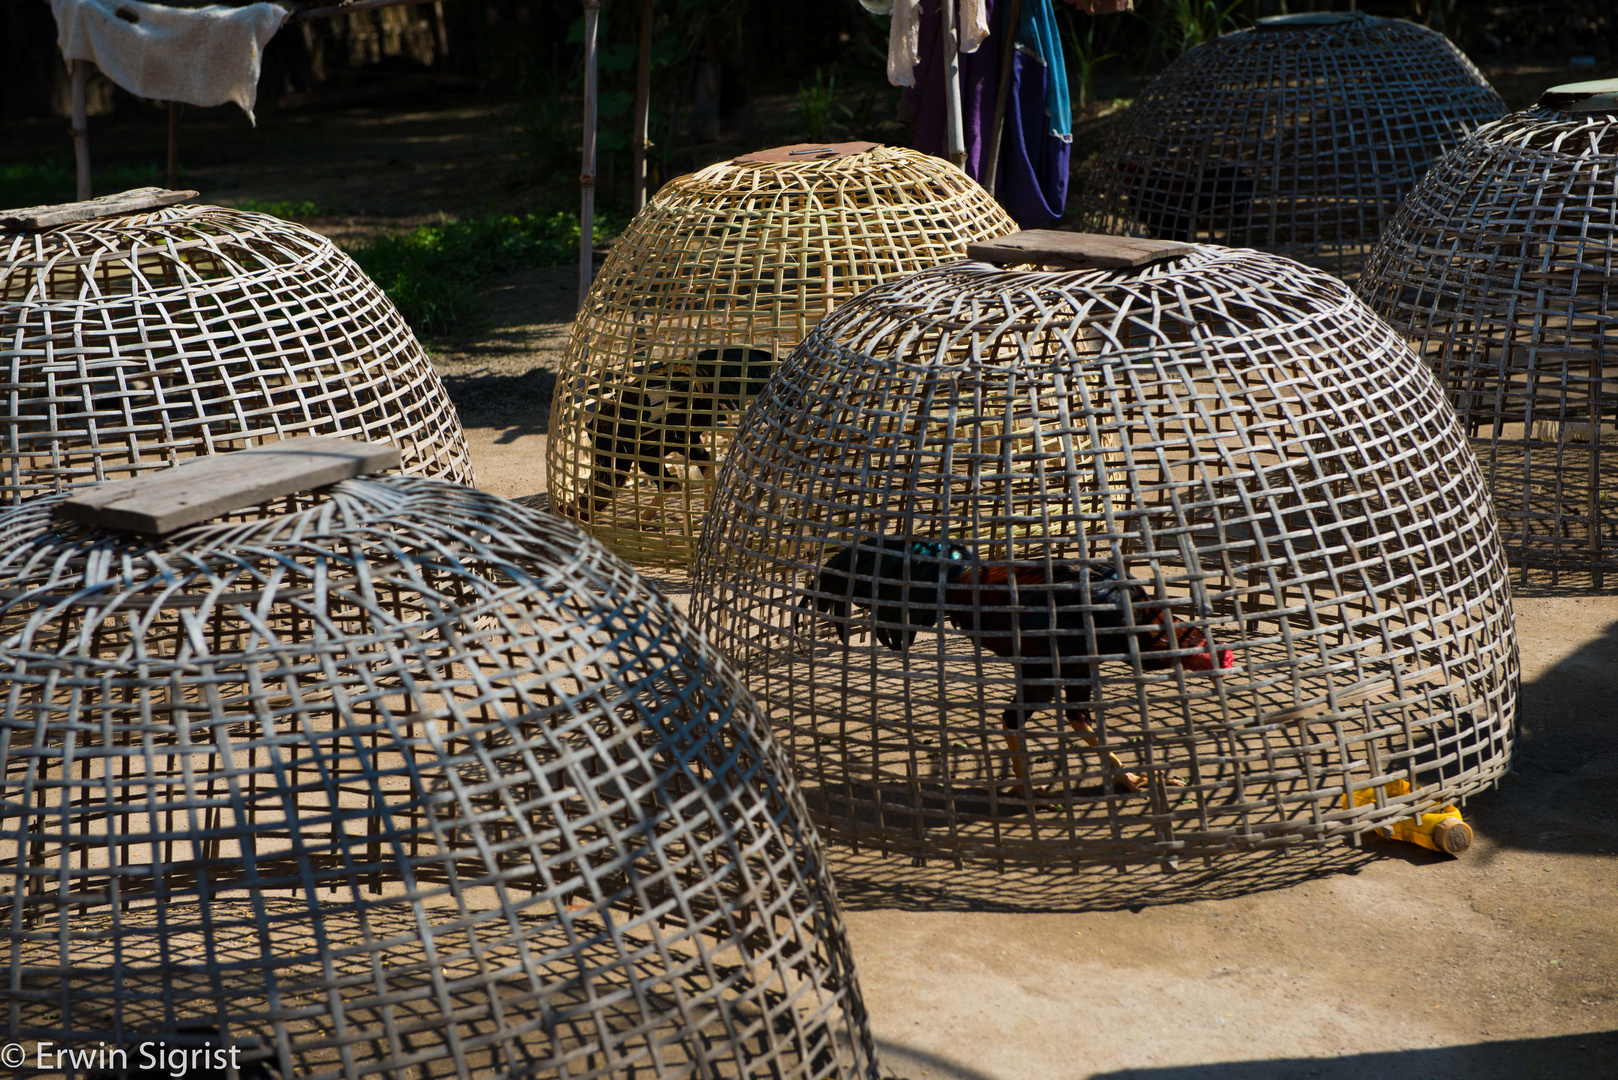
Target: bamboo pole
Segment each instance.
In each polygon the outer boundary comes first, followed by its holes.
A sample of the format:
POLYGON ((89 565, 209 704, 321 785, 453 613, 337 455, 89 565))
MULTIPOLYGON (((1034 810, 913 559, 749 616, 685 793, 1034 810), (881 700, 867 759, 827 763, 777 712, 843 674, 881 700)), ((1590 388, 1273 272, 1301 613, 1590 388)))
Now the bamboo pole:
POLYGON ((647 194, 647 152, 650 147, 648 139, 651 53, 653 30, 653 0, 642 0, 642 16, 639 47, 637 94, 635 110, 633 208, 638 213, 645 205, 647 194))
POLYGON ((601 0, 584 0, 585 95, 581 175, 581 230, 579 248, 578 310, 583 311, 593 277, 593 227, 595 184, 597 103, 597 63, 596 48, 597 30, 601 0))
POLYGON ((89 200, 92 196, 91 176, 88 141, 86 101, 86 85, 88 70, 88 61, 73 59, 70 63, 71 83, 72 135, 75 152, 77 176, 77 197, 79 201, 89 200))
POLYGON ((942 30, 941 37, 944 56, 946 87, 946 129, 948 158, 957 166, 964 169, 966 158, 964 143, 959 71, 959 48, 955 16, 955 0, 942 0, 942 30))
POLYGON ((995 194, 1006 111, 1015 53, 1015 38, 1019 24, 1021 0, 1010 0, 1003 31, 1002 61, 991 135, 987 150, 987 160, 983 167, 981 181, 991 197, 995 194))

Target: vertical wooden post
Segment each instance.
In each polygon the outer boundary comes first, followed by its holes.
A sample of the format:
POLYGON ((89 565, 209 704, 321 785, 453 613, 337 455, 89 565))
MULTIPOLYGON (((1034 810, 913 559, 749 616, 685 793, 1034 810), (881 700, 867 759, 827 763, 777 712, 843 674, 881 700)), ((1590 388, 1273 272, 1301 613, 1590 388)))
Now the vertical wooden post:
POLYGON ((581 232, 579 246, 578 310, 583 311, 593 276, 593 223, 596 153, 597 93, 597 62, 596 49, 597 27, 601 0, 584 0, 585 27, 584 32, 584 63, 585 89, 581 179, 581 232))
POLYGON ((1004 36, 1001 53, 1002 63, 990 140, 986 151, 987 159, 983 164, 980 179, 989 195, 993 196, 995 192, 1009 90, 1015 54, 1015 39, 1020 19, 1020 0, 1010 0, 1007 16, 1002 32, 1004 36))
POLYGON ((636 213, 643 209, 647 198, 647 162, 649 114, 651 50, 653 31, 653 0, 642 0, 642 16, 639 46, 637 97, 635 109, 633 207, 636 213))
POLYGON ((167 188, 178 189, 178 150, 180 103, 176 101, 168 101, 168 134, 166 180, 167 188))
POLYGON ((944 68, 946 84, 946 132, 948 157, 956 166, 964 169, 966 159, 964 141, 959 73, 959 46, 955 15, 955 0, 942 0, 942 31, 940 36, 944 53, 944 68))
POLYGON ((77 197, 80 202, 92 198, 91 177, 88 143, 86 103, 86 83, 88 71, 88 61, 73 59, 70 63, 71 81, 72 134, 74 144, 77 174, 77 197))

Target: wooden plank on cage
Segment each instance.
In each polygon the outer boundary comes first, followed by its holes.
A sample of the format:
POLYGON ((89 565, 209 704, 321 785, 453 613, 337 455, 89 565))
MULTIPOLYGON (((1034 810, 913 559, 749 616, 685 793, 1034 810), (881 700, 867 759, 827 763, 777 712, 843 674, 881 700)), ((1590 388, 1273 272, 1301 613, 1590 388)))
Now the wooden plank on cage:
POLYGON ((791 144, 741 155, 733 159, 731 163, 740 165, 832 160, 868 152, 879 147, 879 143, 867 141, 855 141, 839 143, 807 143, 791 144))
POLYGON ((156 536, 278 497, 322 487, 347 478, 397 467, 400 455, 393 445, 327 437, 299 437, 235 452, 192 459, 177 466, 132 479, 100 484, 72 496, 61 505, 62 513, 70 519, 88 525, 156 536))
POLYGON ((1052 230, 1026 230, 998 238, 967 244, 967 258, 997 264, 1028 264, 1057 265, 1075 269, 1133 269, 1189 254, 1196 246, 1188 243, 1052 230))
POLYGON ((193 190, 175 190, 157 187, 144 187, 78 202, 11 209, 0 211, 0 228, 11 230, 36 230, 69 223, 162 208, 195 198, 198 193, 193 190))

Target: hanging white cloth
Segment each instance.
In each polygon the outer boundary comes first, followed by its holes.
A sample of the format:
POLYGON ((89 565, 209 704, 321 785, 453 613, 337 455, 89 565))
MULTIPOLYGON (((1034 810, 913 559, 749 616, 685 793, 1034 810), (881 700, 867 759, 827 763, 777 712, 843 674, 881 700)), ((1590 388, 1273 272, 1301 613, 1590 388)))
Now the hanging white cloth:
POLYGON ((903 87, 915 86, 914 68, 919 58, 919 32, 921 0, 893 0, 892 4, 887 72, 891 84, 903 87))
MULTIPOLYGON (((903 87, 915 86, 913 70, 919 59, 919 31, 921 12, 921 0, 860 0, 869 10, 880 11, 873 3, 886 2, 891 9, 891 19, 887 71, 890 83, 903 87)), ((975 52, 989 36, 988 13, 988 0, 959 0, 958 32, 960 36, 959 52, 967 54, 975 52)))
POLYGON ((990 29, 988 23, 988 0, 960 0, 958 27, 960 36, 959 51, 964 54, 974 53, 990 35, 990 29))
POLYGON ((50 0, 58 29, 58 44, 67 60, 91 60, 113 82, 139 97, 204 106, 235 102, 252 121, 263 46, 281 26, 289 11, 269 2, 235 8, 216 5, 197 9, 183 9, 129 0, 50 0))

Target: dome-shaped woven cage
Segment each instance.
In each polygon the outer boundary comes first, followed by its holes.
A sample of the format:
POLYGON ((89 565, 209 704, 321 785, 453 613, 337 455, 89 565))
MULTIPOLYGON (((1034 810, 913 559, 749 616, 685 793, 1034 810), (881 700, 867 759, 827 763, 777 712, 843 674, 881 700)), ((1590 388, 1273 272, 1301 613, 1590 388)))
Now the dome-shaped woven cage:
POLYGON ((1411 340, 1438 376, 1484 469, 1507 554, 1527 581, 1531 568, 1601 586, 1618 567, 1618 92, 1601 101, 1577 96, 1564 106, 1550 93, 1541 105, 1481 129, 1436 167, 1407 199, 1372 255, 1358 289, 1369 304, 1411 340))
POLYGON ((805 797, 825 835, 883 851, 1028 865, 1089 861, 1149 863, 1348 837, 1489 787, 1506 769, 1514 737, 1517 660, 1506 570, 1476 465, 1430 372, 1336 279, 1271 254, 1195 246, 1179 257, 1135 269, 1046 272, 954 264, 870 291, 820 324, 746 416, 720 478, 695 568, 694 621, 743 668, 791 755, 805 797))
POLYGON ((947 161, 906 149, 859 143, 781 148, 720 163, 665 185, 614 245, 580 314, 566 353, 550 423, 548 482, 552 508, 578 521, 616 552, 642 565, 687 566, 694 552, 716 462, 721 461, 746 401, 760 392, 781 359, 834 307, 870 287, 965 255, 968 242, 1014 232, 1017 226, 981 187, 947 161))
POLYGON ((396 477, 341 482, 305 508, 246 522, 192 526, 160 542, 63 523, 50 496, 0 515, 1 848, 8 965, 6 1039, 93 1050, 165 1042, 171 1051, 235 1045, 244 1068, 260 1060, 295 1078, 419 1077, 874 1077, 871 1042, 840 916, 814 832, 762 716, 720 657, 630 568, 557 518, 439 480, 396 477))
POLYGON ((0 422, 0 503, 14 504, 35 495, 167 467, 184 459, 296 435, 341 435, 397 445, 403 471, 470 483, 473 473, 457 414, 422 349, 392 304, 356 264, 323 236, 267 215, 209 206, 188 205, 81 220, 43 228, 0 230, 0 371, 4 371, 8 409, 0 422))
POLYGON ((1175 61, 1143 91, 1084 168, 1079 224, 1090 231, 1249 246, 1289 255, 1352 276, 1402 198, 1429 167, 1474 128, 1506 113, 1504 103, 1474 66, 1440 33, 1406 21, 1346 12, 1277 17, 1195 48, 1175 61))

